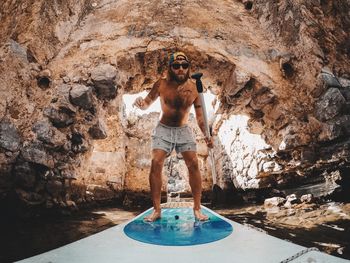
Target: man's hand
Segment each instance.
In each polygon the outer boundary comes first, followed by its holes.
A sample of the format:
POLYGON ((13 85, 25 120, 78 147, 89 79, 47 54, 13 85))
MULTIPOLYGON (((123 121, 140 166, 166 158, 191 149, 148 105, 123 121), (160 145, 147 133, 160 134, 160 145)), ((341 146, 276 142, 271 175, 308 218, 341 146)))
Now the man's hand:
POLYGON ((214 144, 213 146, 214 143, 213 142, 213 137, 210 137, 210 139, 207 137, 204 138, 207 145, 207 147, 212 148, 213 148, 214 144))
POLYGON ((142 97, 138 97, 133 104, 133 106, 135 106, 140 109, 143 110, 147 109, 148 107, 147 103, 145 101, 142 97))

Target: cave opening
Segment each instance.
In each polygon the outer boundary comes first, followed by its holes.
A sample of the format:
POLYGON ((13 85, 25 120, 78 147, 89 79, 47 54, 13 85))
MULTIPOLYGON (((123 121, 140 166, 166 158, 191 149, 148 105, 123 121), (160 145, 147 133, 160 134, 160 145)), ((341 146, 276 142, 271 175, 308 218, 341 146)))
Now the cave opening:
POLYGON ((251 1, 248 1, 244 2, 245 9, 248 10, 252 10, 253 6, 253 2, 251 1))
POLYGON ((295 71, 291 63, 286 62, 282 64, 282 68, 284 75, 288 78, 292 78, 294 76, 295 72, 295 71))
MULTIPOLYGON (((152 131, 160 117, 161 109, 159 99, 154 102, 147 111, 143 111, 132 106, 137 97, 146 97, 152 85, 164 72, 167 53, 162 50, 157 50, 141 55, 117 57, 122 63, 116 65, 119 71, 118 88, 117 96, 102 107, 98 107, 97 114, 106 123, 108 136, 104 139, 93 140, 91 153, 85 161, 84 182, 91 193, 106 192, 105 196, 116 196, 118 191, 123 190, 122 201, 124 206, 146 206, 150 204, 149 185, 148 179, 151 162, 151 141, 152 131), (159 73, 160 66, 164 70, 159 73)), ((218 180, 221 188, 234 190, 255 189, 260 187, 259 173, 279 169, 278 165, 272 162, 265 164, 268 155, 273 153, 272 147, 262 139, 263 121, 259 120, 265 115, 256 116, 256 112, 260 111, 263 106, 260 102, 269 103, 272 96, 269 88, 261 88, 261 84, 252 73, 237 71, 235 64, 225 58, 208 56, 204 58, 198 50, 184 50, 192 59, 192 72, 204 72, 203 82, 205 89, 204 97, 210 125, 212 129, 215 143, 214 153, 218 180), (254 117, 258 119, 259 127, 248 128, 248 120, 254 117), (227 94, 234 99, 235 106, 226 103, 227 94), (230 90, 238 88, 238 92, 231 94, 230 90), (255 100, 247 106, 245 102, 251 100, 255 100)), ((188 172, 182 156, 174 153, 166 159, 163 169, 163 195, 169 194, 168 198, 184 197, 190 196, 190 187, 188 181, 188 172)), ((196 122, 194 110, 192 107, 189 122, 194 132, 197 143, 197 151, 202 178, 204 200, 210 202, 213 182, 208 154, 203 135, 196 122)))
POLYGON ((37 84, 40 88, 45 89, 49 88, 51 81, 49 78, 50 77, 39 77, 37 80, 37 84))

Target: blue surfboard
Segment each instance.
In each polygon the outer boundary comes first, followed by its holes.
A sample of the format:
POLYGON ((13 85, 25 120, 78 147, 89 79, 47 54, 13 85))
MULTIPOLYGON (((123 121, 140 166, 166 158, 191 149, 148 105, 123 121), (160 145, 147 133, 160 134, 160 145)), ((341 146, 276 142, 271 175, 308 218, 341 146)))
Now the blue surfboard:
POLYGON ((207 210, 208 209, 202 209, 203 213, 209 217, 209 220, 205 221, 197 221, 194 217, 192 208, 186 207, 181 207, 177 208, 162 208, 162 217, 154 222, 145 222, 144 217, 152 213, 153 209, 149 210, 141 216, 128 223, 124 228, 124 233, 131 238, 138 241, 151 244, 169 246, 189 246, 203 244, 213 242, 224 238, 228 236, 232 233, 233 229, 231 224, 207 210))

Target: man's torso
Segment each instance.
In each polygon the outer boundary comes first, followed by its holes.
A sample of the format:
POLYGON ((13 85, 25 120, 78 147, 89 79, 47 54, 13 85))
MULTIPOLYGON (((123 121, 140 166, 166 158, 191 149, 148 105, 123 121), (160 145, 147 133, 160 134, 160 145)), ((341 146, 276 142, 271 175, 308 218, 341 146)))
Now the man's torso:
POLYGON ((160 122, 166 125, 175 127, 179 127, 187 124, 189 115, 190 109, 194 101, 197 97, 198 93, 196 89, 195 83, 189 80, 180 85, 176 84, 177 83, 167 81, 166 79, 162 79, 159 88, 159 93, 161 104, 163 114, 162 115, 160 122))

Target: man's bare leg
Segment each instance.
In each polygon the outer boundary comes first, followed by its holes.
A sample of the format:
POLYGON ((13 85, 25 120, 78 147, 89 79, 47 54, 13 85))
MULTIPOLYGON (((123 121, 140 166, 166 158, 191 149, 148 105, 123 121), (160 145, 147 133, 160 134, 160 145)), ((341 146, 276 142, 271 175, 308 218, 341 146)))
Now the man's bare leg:
POLYGON ((202 184, 201 177, 199 169, 197 154, 195 151, 186 151, 181 153, 184 159, 188 169, 189 173, 189 181, 191 188, 194 201, 194 205, 193 209, 194 211, 194 215, 197 220, 203 221, 208 220, 208 217, 201 212, 201 204, 202 184))
POLYGON ((144 218, 145 221, 152 222, 156 220, 161 217, 161 205, 160 207, 161 199, 162 176, 162 170, 165 158, 167 153, 165 151, 158 149, 154 149, 152 152, 152 160, 150 172, 149 176, 149 180, 153 205, 154 210, 153 210, 152 214, 144 218))

